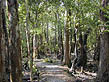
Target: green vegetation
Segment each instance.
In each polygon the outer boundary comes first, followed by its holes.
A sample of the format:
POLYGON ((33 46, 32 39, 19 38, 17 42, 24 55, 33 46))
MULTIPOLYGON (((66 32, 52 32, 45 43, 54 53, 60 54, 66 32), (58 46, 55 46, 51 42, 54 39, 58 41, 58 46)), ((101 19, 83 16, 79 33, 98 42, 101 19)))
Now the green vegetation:
MULTIPOLYGON (((107 0, 0 0, 0 82, 8 82, 9 79, 10 81, 11 82, 23 82, 22 79, 22 71, 23 73, 23 77, 26 77, 26 81, 28 78, 28 74, 29 76, 29 80, 32 82, 34 81, 34 77, 37 76, 39 77, 39 70, 42 68, 38 68, 36 64, 40 62, 53 64, 58 62, 59 63, 63 65, 65 65, 69 68, 71 68, 70 71, 75 74, 78 70, 79 68, 83 69, 82 73, 85 71, 89 71, 97 73, 99 70, 98 77, 99 80, 103 78, 102 75, 105 78, 109 78, 104 76, 104 70, 105 71, 109 73, 109 69, 107 65, 109 58, 108 56, 109 52, 108 53, 109 45, 108 47, 109 38, 108 40, 109 34, 109 1, 107 0), (104 66, 101 65, 102 62, 104 66), (7 80, 5 81, 2 80, 7 80)), ((102 80, 101 82, 109 82, 109 80, 105 79, 104 81, 102 80)))

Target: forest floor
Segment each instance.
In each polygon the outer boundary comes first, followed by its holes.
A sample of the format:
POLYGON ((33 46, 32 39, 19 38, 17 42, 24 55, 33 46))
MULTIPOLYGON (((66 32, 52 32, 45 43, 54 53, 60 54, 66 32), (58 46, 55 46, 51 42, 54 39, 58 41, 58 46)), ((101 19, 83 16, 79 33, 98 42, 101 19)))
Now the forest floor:
MULTIPOLYGON (((76 74, 69 73, 69 69, 70 70, 67 66, 63 66, 60 60, 55 59, 51 59, 50 57, 50 61, 46 61, 46 59, 36 59, 35 58, 34 63, 37 68, 39 72, 39 76, 37 78, 37 75, 34 76, 35 80, 36 78, 38 79, 32 82, 76 82, 75 80, 79 79, 83 81, 76 81, 79 82, 94 82, 94 80, 92 79, 96 78, 96 73, 94 73, 86 71, 83 73, 82 73, 79 71, 78 70, 76 74)), ((29 73, 25 73, 26 75, 25 79, 26 78, 27 79, 28 76, 29 78, 29 73)), ((28 82, 30 81, 25 80, 24 82, 28 82)))
MULTIPOLYGON (((84 82, 94 82, 94 80, 92 80, 96 77, 96 73, 87 72, 83 73, 80 73, 79 71, 75 74, 70 74, 69 72, 69 68, 66 66, 62 66, 62 65, 61 61, 57 60, 54 60, 56 61, 51 63, 49 62, 45 62, 42 60, 37 60, 36 63, 37 61, 37 65, 36 65, 40 72, 39 82, 75 82, 75 80, 79 79, 83 81, 84 82)), ((77 81, 80 82, 82 81, 77 81)))
POLYGON ((53 63, 41 62, 41 61, 37 63, 37 66, 40 71, 40 81, 38 82, 74 82, 75 78, 71 76, 71 75, 67 73, 68 68, 65 66, 61 66, 61 62, 60 61, 56 61, 53 63))

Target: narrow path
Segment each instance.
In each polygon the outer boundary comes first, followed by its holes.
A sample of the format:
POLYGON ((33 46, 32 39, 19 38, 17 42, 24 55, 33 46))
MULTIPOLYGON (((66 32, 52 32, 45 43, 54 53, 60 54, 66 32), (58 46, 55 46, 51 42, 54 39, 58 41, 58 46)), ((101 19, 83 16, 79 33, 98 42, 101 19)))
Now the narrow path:
MULTIPOLYGON (((36 76, 33 76, 34 81, 32 82, 75 82, 75 80, 79 79, 83 81, 76 81, 79 82, 97 82, 95 81, 96 75, 96 73, 87 72, 83 73, 80 73, 78 70, 76 74, 71 74, 73 75, 72 77, 69 73, 68 75, 68 68, 65 66, 61 66, 61 62, 58 60, 54 60, 56 61, 52 63, 46 62, 44 62, 44 59, 37 59, 35 60, 34 61, 34 62, 39 71, 40 75, 39 73, 39 76, 35 75, 36 76)), ((27 72, 23 73, 25 74, 23 78, 23 82, 30 82, 30 72, 25 71, 27 72)))
POLYGON ((42 60, 37 60, 37 66, 40 71, 40 81, 38 82, 74 82, 75 78, 71 76, 67 73, 68 68, 64 66, 61 66, 61 65, 60 61, 55 61, 57 62, 53 63, 42 62, 42 60))

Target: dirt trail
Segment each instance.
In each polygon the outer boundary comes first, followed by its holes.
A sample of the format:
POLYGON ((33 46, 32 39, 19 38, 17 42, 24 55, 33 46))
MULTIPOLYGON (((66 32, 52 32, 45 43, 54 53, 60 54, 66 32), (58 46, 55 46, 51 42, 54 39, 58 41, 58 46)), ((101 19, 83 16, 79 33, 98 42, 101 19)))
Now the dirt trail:
POLYGON ((42 62, 42 60, 38 60, 37 63, 37 67, 39 68, 40 72, 40 81, 38 82, 74 82, 75 78, 71 76, 66 72, 68 69, 67 67, 63 66, 62 67, 60 61, 55 61, 57 62, 53 63, 42 62))
POLYGON ((85 80, 82 82, 97 82, 93 79, 96 77, 96 73, 87 72, 83 73, 79 73, 73 74, 73 75, 72 77, 69 73, 68 75, 68 68, 66 66, 62 66, 60 61, 59 60, 55 60, 55 62, 53 63, 43 62, 43 60, 38 60, 37 58, 36 63, 37 61, 36 66, 39 70, 40 72, 40 78, 38 79, 41 79, 37 82, 75 82, 75 79, 80 78, 78 79, 85 80))
MULTIPOLYGON (((36 75, 32 78, 34 78, 34 81, 32 82, 75 82, 76 79, 84 80, 81 82, 97 82, 94 80, 96 77, 96 73, 87 72, 83 73, 80 73, 78 70, 76 74, 68 74, 68 70, 70 70, 65 66, 61 66, 61 62, 59 60, 55 60, 55 62, 54 63, 44 62, 42 61, 45 59, 37 59, 34 61, 37 68, 38 68, 39 72, 38 76, 36 75)), ((23 82, 31 82, 29 81, 30 77, 29 79, 30 75, 30 72, 25 71, 27 72, 23 73, 25 74, 23 78, 23 82)), ((82 81, 78 81, 76 82, 80 82, 82 81)))

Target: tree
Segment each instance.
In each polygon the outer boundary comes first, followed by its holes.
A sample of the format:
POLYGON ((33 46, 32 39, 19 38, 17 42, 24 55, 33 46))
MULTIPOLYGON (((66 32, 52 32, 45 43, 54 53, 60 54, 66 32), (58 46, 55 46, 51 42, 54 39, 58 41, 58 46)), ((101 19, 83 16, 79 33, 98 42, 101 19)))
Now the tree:
POLYGON ((3 50, 2 52, 3 48, 2 50, 3 46, 2 44, 3 38, 3 31, 2 27, 3 29, 2 18, 2 10, 3 4, 3 0, 0 0, 0 82, 4 81, 3 80, 3 69, 4 69, 3 65, 4 67, 3 62, 3 52, 2 54, 3 50))
POLYGON ((65 25, 65 36, 64 40, 65 38, 64 49, 64 62, 67 66, 68 64, 68 67, 71 67, 71 60, 69 48, 69 21, 70 23, 69 19, 70 17, 69 12, 71 11, 67 10, 66 13, 66 17, 67 17, 65 25))
POLYGON ((3 36, 4 40, 3 43, 4 47, 1 47, 4 49, 2 50, 4 55, 3 54, 4 58, 3 57, 4 61, 4 74, 5 78, 4 76, 4 81, 8 82, 9 70, 9 60, 10 62, 9 57, 9 37, 8 39, 9 36, 7 28, 7 26, 6 21, 7 23, 6 16, 7 16, 6 9, 6 0, 3 0, 2 14, 2 18, 3 30, 3 36))
POLYGON ((18 23, 19 18, 18 17, 18 4, 17 0, 8 0, 8 7, 9 19, 9 23, 10 37, 10 54, 11 64, 10 68, 11 66, 10 71, 10 81, 13 82, 22 82, 22 71, 21 56, 21 48, 20 33, 18 23))
POLYGON ((5 13, 5 8, 6 10, 5 5, 5 0, 1 0, 0 3, 0 82, 4 82, 3 81, 7 82, 8 80, 6 72, 7 69, 5 68, 9 65, 7 65, 8 61, 6 61, 7 59, 7 52, 8 54, 7 49, 8 51, 7 44, 8 41, 7 36, 7 31, 6 26, 5 13), (7 41, 6 42, 6 40, 7 40, 7 41), (5 77, 4 78, 4 76, 5 76, 5 77))
MULTIPOLYGON (((103 26, 102 28, 101 26, 101 30, 102 32, 100 36, 100 58, 99 67, 98 74, 98 78, 100 82, 109 82, 109 31, 105 31, 109 29, 108 28, 107 26, 103 26)), ((107 25, 109 25, 109 24, 106 24, 107 21, 108 23, 109 17, 108 19, 109 13, 105 12, 108 11, 109 5, 109 0, 102 0, 102 9, 100 11, 100 17, 103 22, 107 25), (106 17, 105 15, 106 15, 107 15, 106 17), (104 11, 105 10, 107 11, 104 11)))

